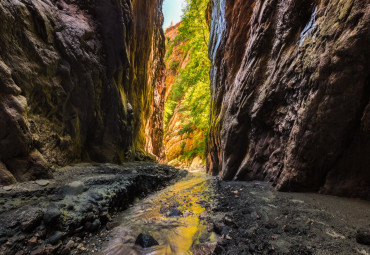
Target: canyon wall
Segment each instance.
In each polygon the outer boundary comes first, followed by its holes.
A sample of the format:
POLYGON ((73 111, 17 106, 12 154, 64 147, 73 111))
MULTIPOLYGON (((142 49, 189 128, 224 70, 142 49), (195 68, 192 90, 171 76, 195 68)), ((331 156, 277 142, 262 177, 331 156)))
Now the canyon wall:
POLYGON ((153 90, 157 82, 163 61, 164 41, 162 26, 163 19, 161 10, 162 0, 149 1, 141 0, 91 0, 2 0, 0 6, 0 184, 50 177, 52 167, 62 166, 75 162, 88 161, 120 163, 125 160, 144 159, 145 127, 151 111, 153 90))
MULTIPOLYGON (((171 165, 184 167, 185 163, 180 159, 185 149, 189 149, 192 139, 186 134, 182 134, 180 132, 183 128, 182 120, 186 117, 182 115, 180 110, 181 106, 181 99, 176 104, 173 114, 164 127, 164 146, 165 160, 171 165)), ((166 81, 165 79, 166 86, 165 101, 168 100, 175 85, 180 70, 185 68, 189 59, 189 55, 184 52, 182 48, 186 42, 176 39, 179 33, 180 22, 166 29, 165 33, 166 43, 166 56, 165 60, 166 68, 166 81)))
POLYGON ((188 38, 185 39, 181 37, 180 31, 183 27, 182 21, 166 29, 165 33, 166 43, 166 55, 165 59, 166 73, 165 83, 166 89, 164 98, 167 105, 164 127, 164 138, 163 143, 164 147, 165 161, 170 165, 183 168, 192 169, 204 167, 204 161, 197 155, 190 154, 199 146, 198 141, 205 141, 205 131, 197 129, 194 125, 189 126, 190 117, 184 104, 185 92, 177 97, 172 93, 179 93, 179 86, 181 82, 181 73, 187 66, 192 57, 186 46, 189 46, 188 38))
POLYGON ((250 180, 264 180, 273 182, 278 190, 287 191, 311 191, 348 196, 355 196, 370 199, 370 5, 370 1, 358 0, 213 0, 210 4, 212 15, 210 47, 209 55, 212 61, 211 76, 211 129, 207 146, 207 164, 209 172, 213 174, 220 174, 223 179, 250 180))

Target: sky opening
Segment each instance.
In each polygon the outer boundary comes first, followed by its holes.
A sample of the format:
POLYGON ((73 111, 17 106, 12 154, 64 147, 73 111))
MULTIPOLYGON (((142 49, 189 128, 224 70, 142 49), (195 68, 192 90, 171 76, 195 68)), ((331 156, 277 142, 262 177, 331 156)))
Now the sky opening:
POLYGON ((165 29, 171 26, 172 21, 174 25, 175 24, 181 21, 183 12, 182 10, 185 6, 186 4, 186 0, 164 0, 163 7, 164 22, 163 27, 165 29))

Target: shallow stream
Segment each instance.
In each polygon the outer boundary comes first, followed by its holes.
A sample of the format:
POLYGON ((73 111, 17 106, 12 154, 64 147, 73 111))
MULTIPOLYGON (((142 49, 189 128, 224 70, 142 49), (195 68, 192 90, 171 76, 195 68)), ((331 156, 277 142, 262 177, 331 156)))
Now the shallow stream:
POLYGON ((207 223, 204 219, 207 215, 206 208, 210 206, 212 194, 210 182, 212 177, 200 172, 189 175, 184 179, 169 187, 138 202, 132 207, 119 215, 116 220, 121 224, 111 232, 112 237, 102 248, 101 253, 106 255, 131 254, 192 254, 192 248, 197 244, 201 242, 216 242, 216 234, 207 232, 207 223), (159 245, 144 249, 135 244, 136 237, 141 233, 148 234, 158 241, 159 245))

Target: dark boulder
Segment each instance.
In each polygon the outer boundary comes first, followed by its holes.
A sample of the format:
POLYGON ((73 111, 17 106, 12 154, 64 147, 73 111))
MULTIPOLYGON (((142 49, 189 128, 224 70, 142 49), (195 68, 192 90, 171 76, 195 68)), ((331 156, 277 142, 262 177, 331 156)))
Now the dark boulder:
POLYGON ((46 243, 50 244, 55 245, 63 238, 63 233, 59 231, 56 231, 54 234, 49 237, 46 241, 46 243))
POLYGON ((57 222, 61 215, 61 213, 60 211, 55 204, 50 204, 45 210, 43 218, 44 222, 47 226, 53 224, 57 222))
POLYGON ((169 212, 168 217, 179 217, 183 215, 183 214, 179 209, 175 208, 171 208, 169 212))
POLYGON ((144 248, 147 248, 158 245, 160 244, 151 236, 146 234, 141 234, 143 233, 139 234, 135 242, 135 245, 138 245, 144 248))

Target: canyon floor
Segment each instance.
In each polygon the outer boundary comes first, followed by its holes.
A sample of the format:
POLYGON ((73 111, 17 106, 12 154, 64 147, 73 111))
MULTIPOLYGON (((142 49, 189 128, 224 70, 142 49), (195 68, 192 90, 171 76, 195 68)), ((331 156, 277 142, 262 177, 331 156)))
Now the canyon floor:
POLYGON ((363 244, 369 242, 370 216, 370 202, 361 200, 306 193, 283 193, 275 191, 269 183, 259 182, 223 182, 200 171, 190 173, 167 166, 150 163, 130 163, 119 166, 108 164, 81 164, 67 167, 56 171, 54 179, 23 183, 0 188, 0 254, 90 254, 94 253, 108 255, 131 254, 324 254, 370 254, 370 246, 363 244), (143 248, 135 244, 137 236, 142 233, 148 234, 158 241, 159 245, 143 248))
POLYGON ((366 201, 315 194, 305 193, 284 193, 275 191, 270 184, 262 182, 218 182, 215 188, 218 202, 213 210, 214 214, 214 229, 223 237, 218 242, 215 254, 354 254, 370 254, 370 247, 359 243, 365 236, 369 237, 370 221, 370 203, 366 201))
POLYGON ((110 222, 113 215, 129 207, 134 201, 158 190, 185 176, 188 172, 178 170, 170 166, 141 162, 139 163, 127 163, 123 165, 103 164, 78 164, 59 169, 54 172, 54 179, 33 181, 0 187, 0 254, 30 254, 34 255, 41 254, 70 254, 73 249, 83 253, 89 252, 78 245, 78 240, 87 237, 105 227, 110 222), (70 239, 76 240, 75 246, 71 245, 70 239))

